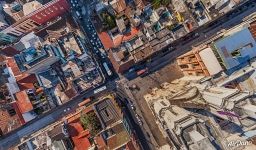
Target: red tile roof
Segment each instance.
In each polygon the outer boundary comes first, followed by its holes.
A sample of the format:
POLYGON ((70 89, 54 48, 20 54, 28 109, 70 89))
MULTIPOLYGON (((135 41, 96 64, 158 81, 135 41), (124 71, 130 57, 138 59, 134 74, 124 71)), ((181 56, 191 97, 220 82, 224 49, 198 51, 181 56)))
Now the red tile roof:
POLYGON ((18 115, 18 114, 17 112, 14 116, 10 116, 10 114, 6 111, 8 110, 0 109, 0 137, 1 135, 1 130, 3 134, 4 134, 8 133, 10 129, 12 130, 17 128, 21 126, 23 122, 20 119, 18 115))
POLYGON ((35 75, 33 74, 28 74, 22 73, 22 74, 16 77, 17 83, 21 91, 28 89, 33 89, 35 88, 33 83, 37 82, 37 79, 35 75))
POLYGON ((107 32, 100 32, 102 33, 98 33, 98 35, 105 49, 109 49, 114 47, 114 44, 111 38, 107 32))
POLYGON ((13 102, 15 103, 12 103, 12 105, 16 112, 20 120, 21 124, 25 124, 25 121, 22 115, 22 113, 21 113, 19 108, 17 102, 13 102))
POLYGON ((7 57, 6 61, 7 59, 7 66, 10 67, 15 77, 16 76, 17 76, 21 74, 20 70, 14 58, 12 57, 7 57))
POLYGON ((21 113, 25 113, 30 111, 33 110, 33 107, 31 102, 26 92, 27 91, 22 91, 15 93, 17 100, 17 104, 21 113))
POLYGON ((127 33, 129 34, 121 35, 121 34, 117 36, 112 40, 108 33, 106 32, 104 32, 98 33, 99 37, 101 41, 104 46, 105 49, 109 49, 114 47, 118 47, 122 42, 128 41, 132 39, 134 37, 139 33, 139 29, 135 28, 131 28, 131 32, 127 33))
POLYGON ((37 79, 35 75, 33 74, 22 73, 21 75, 16 77, 16 80, 21 83, 30 83, 37 82, 37 79))
POLYGON ((91 145, 88 138, 89 138, 90 135, 88 130, 84 130, 82 126, 79 122, 75 122, 77 123, 70 123, 69 126, 69 133, 74 144, 74 149, 77 150, 84 150, 89 149, 91 145))
POLYGON ((113 38, 113 42, 116 48, 118 46, 123 42, 128 41, 135 37, 139 32, 139 30, 135 28, 131 28, 131 31, 127 34, 122 35, 118 35, 114 40, 113 38))
POLYGON ((21 91, 26 89, 30 89, 34 88, 34 87, 33 83, 37 82, 37 80, 36 76, 32 74, 22 73, 21 72, 14 58, 12 57, 8 57, 6 58, 7 62, 8 63, 6 63, 8 67, 12 70, 13 74, 15 77, 17 81, 17 83, 21 91))
POLYGON ((23 83, 17 82, 18 85, 20 90, 22 91, 25 90, 30 89, 34 89, 34 87, 33 83, 23 83))
POLYGON ((129 32, 129 33, 124 35, 123 41, 127 41, 131 39, 136 36, 139 32, 139 29, 135 28, 131 28, 131 32, 129 32))

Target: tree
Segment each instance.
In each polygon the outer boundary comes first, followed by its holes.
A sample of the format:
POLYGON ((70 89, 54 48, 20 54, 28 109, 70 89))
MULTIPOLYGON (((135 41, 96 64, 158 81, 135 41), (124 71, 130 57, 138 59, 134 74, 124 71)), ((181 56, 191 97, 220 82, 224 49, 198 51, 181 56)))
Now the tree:
POLYGON ((92 136, 93 136, 98 133, 101 129, 101 125, 100 122, 97 117, 95 113, 93 112, 89 112, 91 113, 82 113, 80 118, 80 122, 82 123, 84 129, 88 129, 90 132, 92 136))
POLYGON ((161 5, 161 0, 153 0, 152 4, 155 9, 159 8, 161 5))
POLYGON ((104 24, 106 24, 107 25, 109 30, 114 28, 115 27, 116 27, 115 17, 114 16, 109 14, 110 13, 105 12, 101 14, 103 15, 102 16, 104 24))

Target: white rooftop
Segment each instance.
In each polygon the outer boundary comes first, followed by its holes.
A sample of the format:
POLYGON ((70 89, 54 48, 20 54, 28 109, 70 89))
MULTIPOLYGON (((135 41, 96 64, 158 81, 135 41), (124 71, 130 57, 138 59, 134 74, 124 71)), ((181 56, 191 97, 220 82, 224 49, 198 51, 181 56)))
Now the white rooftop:
POLYGON ((214 87, 210 88, 206 90, 201 92, 204 99, 209 103, 216 106, 221 108, 223 106, 224 102, 225 99, 230 97, 235 94, 239 92, 239 90, 237 89, 229 89, 221 87, 214 87))
POLYGON ((189 132, 188 132, 193 142, 197 142, 204 139, 205 137, 198 132, 199 131, 194 130, 189 132))

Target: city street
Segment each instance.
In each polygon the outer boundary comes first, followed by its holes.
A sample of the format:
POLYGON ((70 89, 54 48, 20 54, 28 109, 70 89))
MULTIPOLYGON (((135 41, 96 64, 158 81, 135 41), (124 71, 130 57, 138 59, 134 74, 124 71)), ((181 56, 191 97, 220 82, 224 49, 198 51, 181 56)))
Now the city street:
POLYGON ((33 120, 29 122, 21 127, 16 129, 1 137, 0 142, 0 150, 5 150, 16 144, 20 142, 22 138, 27 137, 33 133, 53 123, 54 123, 63 117, 63 113, 66 108, 76 109, 77 108, 79 103, 80 103, 85 99, 92 96, 97 97, 98 95, 102 95, 104 93, 110 92, 114 90, 116 86, 115 87, 115 82, 108 82, 98 87, 101 87, 106 86, 106 90, 102 91, 99 91, 96 95, 95 92, 98 88, 93 90, 94 89, 85 92, 80 95, 76 96, 76 97, 60 106, 55 108, 33 120))
POLYGON ((117 89, 116 93, 125 104, 126 105, 126 109, 129 111, 129 115, 134 121, 134 122, 133 126, 136 132, 139 136, 138 137, 142 145, 143 149, 152 149, 152 150, 159 146, 159 145, 152 136, 150 128, 149 128, 147 123, 143 117, 142 113, 140 110, 140 108, 134 99, 133 95, 132 94, 129 90, 128 87, 125 82, 118 82, 117 85, 117 89), (136 117, 136 115, 139 116, 139 120, 136 117), (139 121, 140 119, 141 121, 140 123, 139 121))
MULTIPOLYGON (((256 12, 256 1, 252 0, 248 0, 248 2, 244 3, 244 4, 219 18, 218 18, 210 23, 199 27, 192 32, 187 35, 186 36, 176 40, 167 47, 164 49, 169 49, 168 51, 164 53, 160 52, 150 59, 149 63, 140 64, 145 67, 146 66, 149 70, 149 72, 153 72, 158 70, 167 64, 174 61, 177 57, 187 52, 193 48, 194 47, 201 44, 206 43, 212 39, 213 38, 220 34, 219 30, 220 31, 224 29, 229 29, 243 22, 243 19, 251 14, 256 12), (190 36, 196 34, 197 32, 198 36, 189 38, 185 38, 190 36), (240 10, 240 8, 241 7, 244 9, 240 10)), ((126 72, 126 77, 132 76, 133 72, 128 72, 127 74, 126 72)))
MULTIPOLYGON (((165 66, 171 62, 177 57, 181 55, 190 50, 193 46, 198 45, 204 43, 208 41, 215 36, 219 34, 218 31, 224 29, 228 29, 242 22, 245 17, 252 13, 256 12, 256 6, 250 7, 242 12, 238 12, 233 14, 232 15, 228 14, 216 20, 217 24, 211 27, 207 25, 200 27, 191 33, 192 34, 198 33, 200 35, 196 38, 191 39, 188 41, 186 41, 182 38, 176 41, 170 45, 172 50, 173 51, 166 54, 158 55, 149 62, 146 66, 150 69, 150 73, 146 78, 139 78, 142 85, 148 82, 143 82, 151 78, 150 74, 156 72, 156 71, 165 66)), ((82 93, 66 103, 60 106, 53 109, 46 113, 31 121, 19 128, 10 132, 0 138, 0 150, 5 150, 20 142, 22 138, 29 137, 33 133, 57 121, 63 117, 63 113, 65 109, 69 107, 73 109, 77 108, 78 104, 86 98, 99 95, 106 92, 110 92, 116 89, 116 85, 115 81, 110 81, 106 80, 106 82, 99 85, 94 89, 89 90, 82 93), (98 88, 106 86, 103 91, 98 88)), ((99 39, 87 13, 89 12, 86 9, 81 11, 83 11, 81 19, 76 15, 77 22, 81 24, 81 28, 86 34, 91 41, 88 41, 95 52, 97 56, 97 61, 99 65, 102 69, 104 75, 107 76, 107 74, 102 65, 103 61, 104 62, 108 60, 101 53, 99 49, 103 47, 99 39)), ((165 142, 157 142, 157 137, 152 136, 152 132, 158 132, 159 130, 151 131, 155 129, 150 127, 151 122, 145 121, 143 113, 142 114, 140 110, 136 110, 137 114, 142 117, 143 126, 142 131, 144 136, 138 137, 142 140, 146 140, 143 142, 151 148, 161 146, 165 142)), ((136 105, 141 105, 141 107, 143 102, 144 107, 147 107, 145 101, 140 101, 140 104, 135 104, 138 109, 144 109, 136 105)), ((250 4, 254 3, 255 5, 255 0, 249 0, 250 4)), ((127 88, 131 85, 124 85, 124 88, 127 88)), ((135 118, 136 118, 133 113, 130 114, 135 118)), ((137 132, 141 133, 138 128, 137 132)), ((141 126, 135 126, 139 128, 141 126)), ((130 112, 132 111, 130 107, 130 112)), ((134 95, 128 96, 131 97, 134 95)), ((134 100, 137 102, 137 99, 134 100)))
MULTIPOLYGON (((132 102, 136 109, 136 113, 137 113, 141 116, 143 123, 143 131, 147 132, 146 135, 149 134, 150 136, 151 143, 148 143, 150 146, 153 142, 155 147, 160 147, 166 144, 169 142, 164 136, 161 132, 156 121, 156 119, 152 112, 148 106, 146 101, 145 101, 143 96, 149 92, 150 92, 150 89, 156 87, 160 87, 160 84, 164 82, 170 82, 174 80, 183 76, 182 72, 179 70, 177 64, 173 63, 166 65, 159 70, 144 77, 138 77, 134 80, 128 81, 125 79, 120 80, 120 81, 118 89, 121 88, 124 90, 129 97, 128 99, 132 102), (138 90, 132 90, 128 87, 132 87, 134 85, 138 86, 138 90), (127 87, 129 88, 122 88, 122 86, 127 87)), ((135 111, 130 111, 133 112, 135 111)))

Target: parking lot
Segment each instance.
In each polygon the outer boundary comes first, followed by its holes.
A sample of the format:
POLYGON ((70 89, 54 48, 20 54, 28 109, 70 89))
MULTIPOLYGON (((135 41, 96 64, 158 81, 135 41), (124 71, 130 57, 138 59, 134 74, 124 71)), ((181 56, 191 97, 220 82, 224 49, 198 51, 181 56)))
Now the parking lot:
POLYGON ((155 139, 159 146, 163 146, 164 145, 168 142, 165 138, 161 133, 159 129, 155 119, 151 111, 147 105, 145 100, 143 96, 147 93, 150 92, 150 89, 155 87, 159 87, 161 83, 166 82, 170 82, 174 80, 183 76, 182 72, 179 69, 176 63, 176 62, 169 64, 164 67, 161 69, 142 78, 140 77, 137 78, 128 82, 129 87, 130 86, 134 85, 134 84, 138 86, 139 90, 136 90, 132 91, 133 94, 137 102, 139 108, 142 112, 142 114, 150 129, 155 139))

